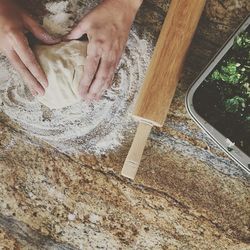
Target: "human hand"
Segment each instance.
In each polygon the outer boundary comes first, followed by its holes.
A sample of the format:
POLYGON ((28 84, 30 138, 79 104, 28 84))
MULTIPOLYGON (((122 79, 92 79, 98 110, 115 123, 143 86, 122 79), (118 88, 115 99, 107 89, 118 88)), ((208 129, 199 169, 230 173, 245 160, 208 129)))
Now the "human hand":
POLYGON ((79 39, 82 35, 87 34, 89 42, 87 49, 87 55, 84 73, 79 85, 79 93, 81 97, 87 100, 99 100, 105 90, 111 86, 111 85, 115 70, 119 62, 126 43, 127 41, 129 32, 137 11, 142 3, 142 0, 104 0, 81 20, 66 37, 67 40, 79 39))
POLYGON ((21 75, 28 86, 31 92, 34 96, 38 94, 43 95, 48 84, 45 74, 41 68, 34 55, 30 47, 26 36, 25 35, 25 31, 29 31, 38 39, 44 43, 49 44, 53 44, 58 42, 59 40, 52 37, 30 16, 26 12, 23 8, 13 1, 9 0, 0 0, 0 51, 8 58, 11 63, 21 75))

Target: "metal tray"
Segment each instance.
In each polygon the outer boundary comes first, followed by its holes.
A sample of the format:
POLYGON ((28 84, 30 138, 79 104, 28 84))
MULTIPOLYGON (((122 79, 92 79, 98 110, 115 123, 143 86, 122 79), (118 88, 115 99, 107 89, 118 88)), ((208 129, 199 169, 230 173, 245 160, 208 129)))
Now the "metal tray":
POLYGON ((229 139, 227 138, 217 130, 199 115, 196 111, 193 104, 193 97, 195 92, 200 85, 211 72, 218 63, 231 47, 233 43, 236 36, 247 28, 250 23, 250 14, 241 24, 235 31, 227 40, 222 47, 217 53, 211 60, 189 88, 186 95, 185 101, 185 105, 188 112, 193 120, 198 124, 200 128, 204 130, 214 142, 218 144, 223 151, 228 155, 241 167, 250 174, 250 156, 246 155, 241 149, 231 143, 229 139), (231 151, 228 149, 232 149, 231 151))

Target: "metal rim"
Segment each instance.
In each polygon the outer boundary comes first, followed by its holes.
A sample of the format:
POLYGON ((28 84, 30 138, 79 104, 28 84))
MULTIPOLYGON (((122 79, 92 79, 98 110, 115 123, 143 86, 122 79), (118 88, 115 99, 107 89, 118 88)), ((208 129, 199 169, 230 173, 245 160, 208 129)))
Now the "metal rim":
POLYGON ((188 89, 187 93, 185 97, 185 103, 186 109, 191 117, 200 128, 232 159, 250 175, 250 157, 247 155, 235 145, 231 147, 234 150, 230 151, 228 149, 227 138, 212 126, 199 115, 195 110, 193 104, 193 96, 196 90, 218 63, 231 47, 234 41, 234 38, 248 27, 250 23, 250 15, 248 15, 235 31, 226 41, 223 45, 203 70, 194 81, 188 89))

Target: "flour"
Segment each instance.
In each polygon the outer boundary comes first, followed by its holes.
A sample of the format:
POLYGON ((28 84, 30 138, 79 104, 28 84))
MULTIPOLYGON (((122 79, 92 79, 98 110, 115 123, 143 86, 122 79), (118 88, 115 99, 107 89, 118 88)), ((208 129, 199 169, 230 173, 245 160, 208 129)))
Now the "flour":
MULTIPOLYGON (((16 122, 28 133, 48 143, 59 150, 65 153, 78 153, 82 152, 98 154, 114 149, 119 146, 123 138, 124 131, 129 130, 134 123, 129 114, 132 110, 137 93, 142 82, 149 62, 152 49, 148 42, 139 38, 136 34, 136 30, 132 30, 124 54, 118 67, 112 88, 108 90, 100 101, 89 104, 82 102, 66 108, 58 110, 50 110, 41 104, 31 95, 16 71, 11 66, 5 57, 0 56, 0 99, 2 103, 0 110, 7 114, 10 118, 16 122)), ((66 34, 75 21, 72 20, 78 20, 88 11, 97 4, 95 0, 90 1, 64 1, 46 4, 49 13, 45 16, 43 21, 44 27, 54 34, 66 34)))

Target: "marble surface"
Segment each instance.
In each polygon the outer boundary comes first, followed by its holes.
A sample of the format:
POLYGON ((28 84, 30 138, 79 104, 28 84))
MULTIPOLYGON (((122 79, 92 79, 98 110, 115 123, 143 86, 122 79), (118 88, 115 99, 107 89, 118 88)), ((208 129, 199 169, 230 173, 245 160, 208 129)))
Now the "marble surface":
MULTIPOLYGON (((250 4, 248 0, 228 1, 208 0, 196 33, 189 51, 180 82, 167 119, 163 129, 154 128, 149 139, 136 180, 132 182, 120 176, 121 168, 133 138, 133 133, 129 134, 121 147, 104 155, 98 156, 85 154, 74 156, 61 153, 26 133, 3 113, 0 113, 0 249, 144 249, 250 249, 250 177, 227 157, 194 123, 185 110, 184 99, 187 88, 227 38, 250 11, 250 4)), ((169 2, 161 0, 155 1, 145 0, 135 22, 141 36, 155 43, 169 2)))

